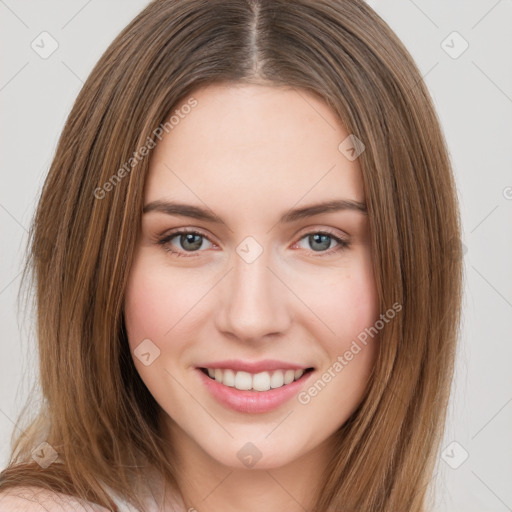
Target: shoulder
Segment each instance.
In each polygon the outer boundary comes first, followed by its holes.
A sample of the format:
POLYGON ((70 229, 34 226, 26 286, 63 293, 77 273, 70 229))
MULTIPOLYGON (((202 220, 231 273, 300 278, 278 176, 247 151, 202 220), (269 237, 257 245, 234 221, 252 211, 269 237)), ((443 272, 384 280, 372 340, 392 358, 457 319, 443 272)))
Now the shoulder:
POLYGON ((0 494, 0 512, 109 512, 108 509, 95 504, 81 500, 77 498, 37 487, 17 487, 8 489, 0 494))

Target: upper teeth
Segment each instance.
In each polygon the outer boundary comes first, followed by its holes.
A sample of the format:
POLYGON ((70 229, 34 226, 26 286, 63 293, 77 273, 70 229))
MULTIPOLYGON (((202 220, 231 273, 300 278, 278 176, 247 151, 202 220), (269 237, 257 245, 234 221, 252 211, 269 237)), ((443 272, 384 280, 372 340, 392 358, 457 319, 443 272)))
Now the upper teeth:
POLYGON ((288 384, 298 379, 304 374, 304 370, 276 370, 272 372, 272 376, 269 371, 253 374, 243 371, 236 372, 230 369, 213 369, 207 368, 209 376, 218 382, 230 387, 234 387, 240 390, 245 390, 266 391, 272 388, 278 388, 288 384))

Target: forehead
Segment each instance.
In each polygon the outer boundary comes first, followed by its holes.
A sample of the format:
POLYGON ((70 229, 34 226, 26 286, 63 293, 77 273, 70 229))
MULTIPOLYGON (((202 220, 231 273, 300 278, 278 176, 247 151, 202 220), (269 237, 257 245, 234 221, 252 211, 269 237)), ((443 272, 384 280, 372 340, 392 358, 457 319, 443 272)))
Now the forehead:
POLYGON ((146 189, 146 201, 164 198, 201 201, 211 207, 231 205, 241 207, 257 204, 291 206, 304 198, 304 202, 341 198, 364 201, 362 179, 358 162, 348 160, 338 147, 349 134, 335 114, 321 99, 302 90, 258 85, 211 85, 195 92, 191 95, 197 102, 193 108, 180 110, 191 98, 186 98, 172 110, 177 114, 173 128, 166 133, 153 151, 146 189))

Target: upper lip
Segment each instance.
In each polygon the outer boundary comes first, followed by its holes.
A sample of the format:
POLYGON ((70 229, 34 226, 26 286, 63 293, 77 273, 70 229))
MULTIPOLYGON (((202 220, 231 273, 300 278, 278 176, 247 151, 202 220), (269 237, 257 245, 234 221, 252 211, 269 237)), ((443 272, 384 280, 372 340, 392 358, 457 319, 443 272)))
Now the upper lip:
POLYGON ((308 366, 275 360, 247 361, 237 360, 226 360, 222 361, 218 361, 199 365, 198 368, 220 369, 231 369, 237 371, 243 371, 254 374, 265 371, 279 370, 280 369, 286 370, 290 369, 297 370, 311 368, 311 366, 308 366))

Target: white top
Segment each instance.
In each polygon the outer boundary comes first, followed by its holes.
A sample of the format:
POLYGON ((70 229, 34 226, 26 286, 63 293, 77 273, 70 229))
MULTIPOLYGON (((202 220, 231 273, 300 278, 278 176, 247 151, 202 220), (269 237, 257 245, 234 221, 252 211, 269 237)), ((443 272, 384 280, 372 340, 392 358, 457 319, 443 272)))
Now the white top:
MULTIPOLYGON (((38 511, 43 509, 49 512, 77 511, 84 512, 110 512, 109 510, 95 503, 57 492, 37 487, 25 486, 10 489, 0 494, 0 512, 31 511, 38 511)), ((145 473, 142 492, 138 492, 137 496, 142 503, 143 507, 140 511, 117 495, 111 488, 103 483, 104 487, 118 508, 119 512, 187 512, 180 493, 172 492, 169 488, 163 497, 164 481, 162 475, 150 471, 145 473)))
MULTIPOLYGON (((0 512, 35 512, 44 510, 50 512, 111 512, 107 509, 95 503, 38 487, 23 486, 10 489, 0 494, 0 512)), ((166 496, 165 504, 157 497, 144 495, 140 496, 143 507, 140 511, 116 495, 109 487, 105 486, 111 497, 118 508, 119 512, 187 512, 181 497, 177 495, 166 496)))
MULTIPOLYGON (((118 508, 118 512, 186 512, 186 509, 181 497, 175 496, 170 498, 167 495, 165 505, 161 502, 157 502, 152 496, 142 501, 143 505, 143 509, 141 511, 122 499, 118 496, 112 493, 110 493, 114 502, 118 508)), ((104 509, 107 512, 107 509, 104 509)))
MULTIPOLYGON (((142 501, 144 507, 142 512, 187 512, 183 501, 180 494, 174 493, 170 494, 168 489, 165 496, 162 495, 164 481, 162 477, 155 474, 145 479, 148 485, 147 489, 144 493, 138 494, 138 498, 142 501)), ((109 487, 105 485, 105 488, 118 508, 118 512, 141 512, 135 506, 124 500, 109 487)))

